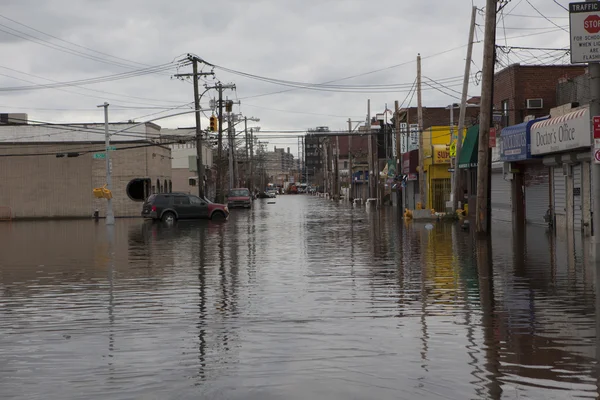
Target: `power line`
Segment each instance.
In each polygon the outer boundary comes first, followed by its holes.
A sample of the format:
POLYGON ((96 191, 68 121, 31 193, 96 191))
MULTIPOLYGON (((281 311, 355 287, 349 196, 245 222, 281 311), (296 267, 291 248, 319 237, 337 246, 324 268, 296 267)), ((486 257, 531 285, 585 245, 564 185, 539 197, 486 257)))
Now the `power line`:
POLYGON ((120 57, 114 56, 110 54, 95 50, 85 46, 80 45, 76 43, 65 40, 47 33, 25 24, 5 16, 5 15, 0 14, 0 18, 7 20, 24 27, 44 35, 60 41, 89 51, 116 59, 134 64, 141 66, 149 66, 149 65, 141 63, 120 57))
MULTIPOLYGON (((169 100, 160 99, 162 100, 133 96, 125 95, 117 93, 83 87, 81 87, 78 85, 70 85, 72 86, 80 88, 84 90, 100 93, 108 94, 126 98, 129 98, 142 100, 155 102, 182 103, 169 100)), ((43 79, 56 84, 62 83, 51 79, 28 73, 24 72, 8 67, 0 65, 0 68, 15 72, 21 74, 39 79, 43 79)), ((0 75, 8 77, 13 79, 38 85, 36 82, 34 82, 8 75, 0 74, 0 75)), ((84 94, 70 91, 66 91, 66 92, 80 95, 87 96, 84 94)), ((137 103, 131 102, 131 104, 144 104, 142 103, 137 103)), ((53 87, 50 89, 58 89, 57 87, 53 87)), ((105 97, 101 99, 107 100, 105 97)), ((93 98, 99 98, 98 96, 93 98)))
POLYGON ((569 9, 561 4, 556 0, 553 0, 555 4, 559 5, 562 8, 566 11, 569 11, 569 9))
POLYGON ((175 67, 174 63, 169 63, 151 67, 132 71, 93 78, 82 79, 73 81, 59 82, 51 84, 38 84, 29 86, 11 87, 0 88, 0 91, 12 91, 35 90, 40 89, 55 88, 84 85, 109 82, 146 75, 159 71, 165 71, 175 67))
POLYGON ((526 0, 527 3, 539 14, 545 19, 552 24, 557 27, 568 33, 569 31, 566 29, 560 26, 550 19, 548 18, 531 3, 530 0, 526 0))

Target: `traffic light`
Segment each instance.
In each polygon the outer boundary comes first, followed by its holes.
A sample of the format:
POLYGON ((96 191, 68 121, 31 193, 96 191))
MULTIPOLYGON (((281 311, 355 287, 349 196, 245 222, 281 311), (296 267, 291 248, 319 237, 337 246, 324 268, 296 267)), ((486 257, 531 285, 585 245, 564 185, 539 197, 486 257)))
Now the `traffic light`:
POLYGON ((212 115, 210 118, 210 131, 212 132, 216 132, 218 129, 218 120, 216 116, 212 115))

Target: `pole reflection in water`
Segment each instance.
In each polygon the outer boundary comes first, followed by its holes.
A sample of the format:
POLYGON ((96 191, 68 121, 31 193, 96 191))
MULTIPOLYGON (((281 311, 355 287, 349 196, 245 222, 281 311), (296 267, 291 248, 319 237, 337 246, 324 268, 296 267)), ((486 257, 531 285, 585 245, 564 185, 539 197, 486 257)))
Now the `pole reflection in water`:
POLYGON ((494 223, 493 242, 474 240, 470 232, 440 220, 428 231, 420 221, 404 221, 389 207, 366 211, 364 206, 352 207, 312 196, 283 195, 273 205, 257 199, 250 210, 233 210, 228 221, 179 221, 174 225, 117 219, 112 236, 91 221, 15 222, 10 230, 0 223, 0 395, 3 399, 80 399, 83 392, 88 399, 189 398, 232 399, 347 399, 351 398, 406 399, 591 398, 598 395, 599 375, 597 268, 581 255, 577 239, 567 244, 566 233, 556 240, 542 227, 528 227, 518 233, 494 223))
POLYGON ((496 313, 494 295, 494 277, 492 256, 491 239, 487 238, 478 238, 475 242, 479 282, 480 300, 482 327, 484 335, 484 344, 485 348, 484 352, 486 361, 484 366, 488 373, 486 386, 488 390, 486 398, 493 399, 500 399, 502 395, 502 389, 499 380, 500 375, 499 370, 498 344, 495 335, 495 330, 496 326, 495 319, 496 313))

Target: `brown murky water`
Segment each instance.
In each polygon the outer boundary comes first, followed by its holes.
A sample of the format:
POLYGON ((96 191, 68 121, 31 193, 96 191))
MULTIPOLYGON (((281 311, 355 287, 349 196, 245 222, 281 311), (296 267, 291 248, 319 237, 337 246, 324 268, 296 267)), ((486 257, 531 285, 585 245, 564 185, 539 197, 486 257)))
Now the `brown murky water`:
POLYGON ((273 205, 258 199, 253 210, 234 210, 228 223, 182 222, 172 227, 135 220, 118 220, 113 230, 92 221, 30 222, 0 224, 0 398, 5 399, 323 399, 539 399, 596 398, 598 389, 595 269, 581 253, 581 239, 570 237, 553 238, 542 228, 531 228, 515 237, 506 226, 495 224, 493 243, 474 242, 468 233, 442 223, 427 231, 424 224, 402 222, 390 208, 376 212, 339 206, 311 196, 280 196, 273 205))

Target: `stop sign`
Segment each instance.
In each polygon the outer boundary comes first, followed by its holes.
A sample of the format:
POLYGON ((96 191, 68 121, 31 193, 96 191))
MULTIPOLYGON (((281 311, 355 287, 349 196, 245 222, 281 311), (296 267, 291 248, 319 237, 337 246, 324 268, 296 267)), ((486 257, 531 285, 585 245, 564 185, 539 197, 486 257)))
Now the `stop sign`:
POLYGON ((592 34, 596 34, 596 33, 600 32, 600 16, 596 15, 589 15, 584 21, 584 27, 586 31, 592 34))

